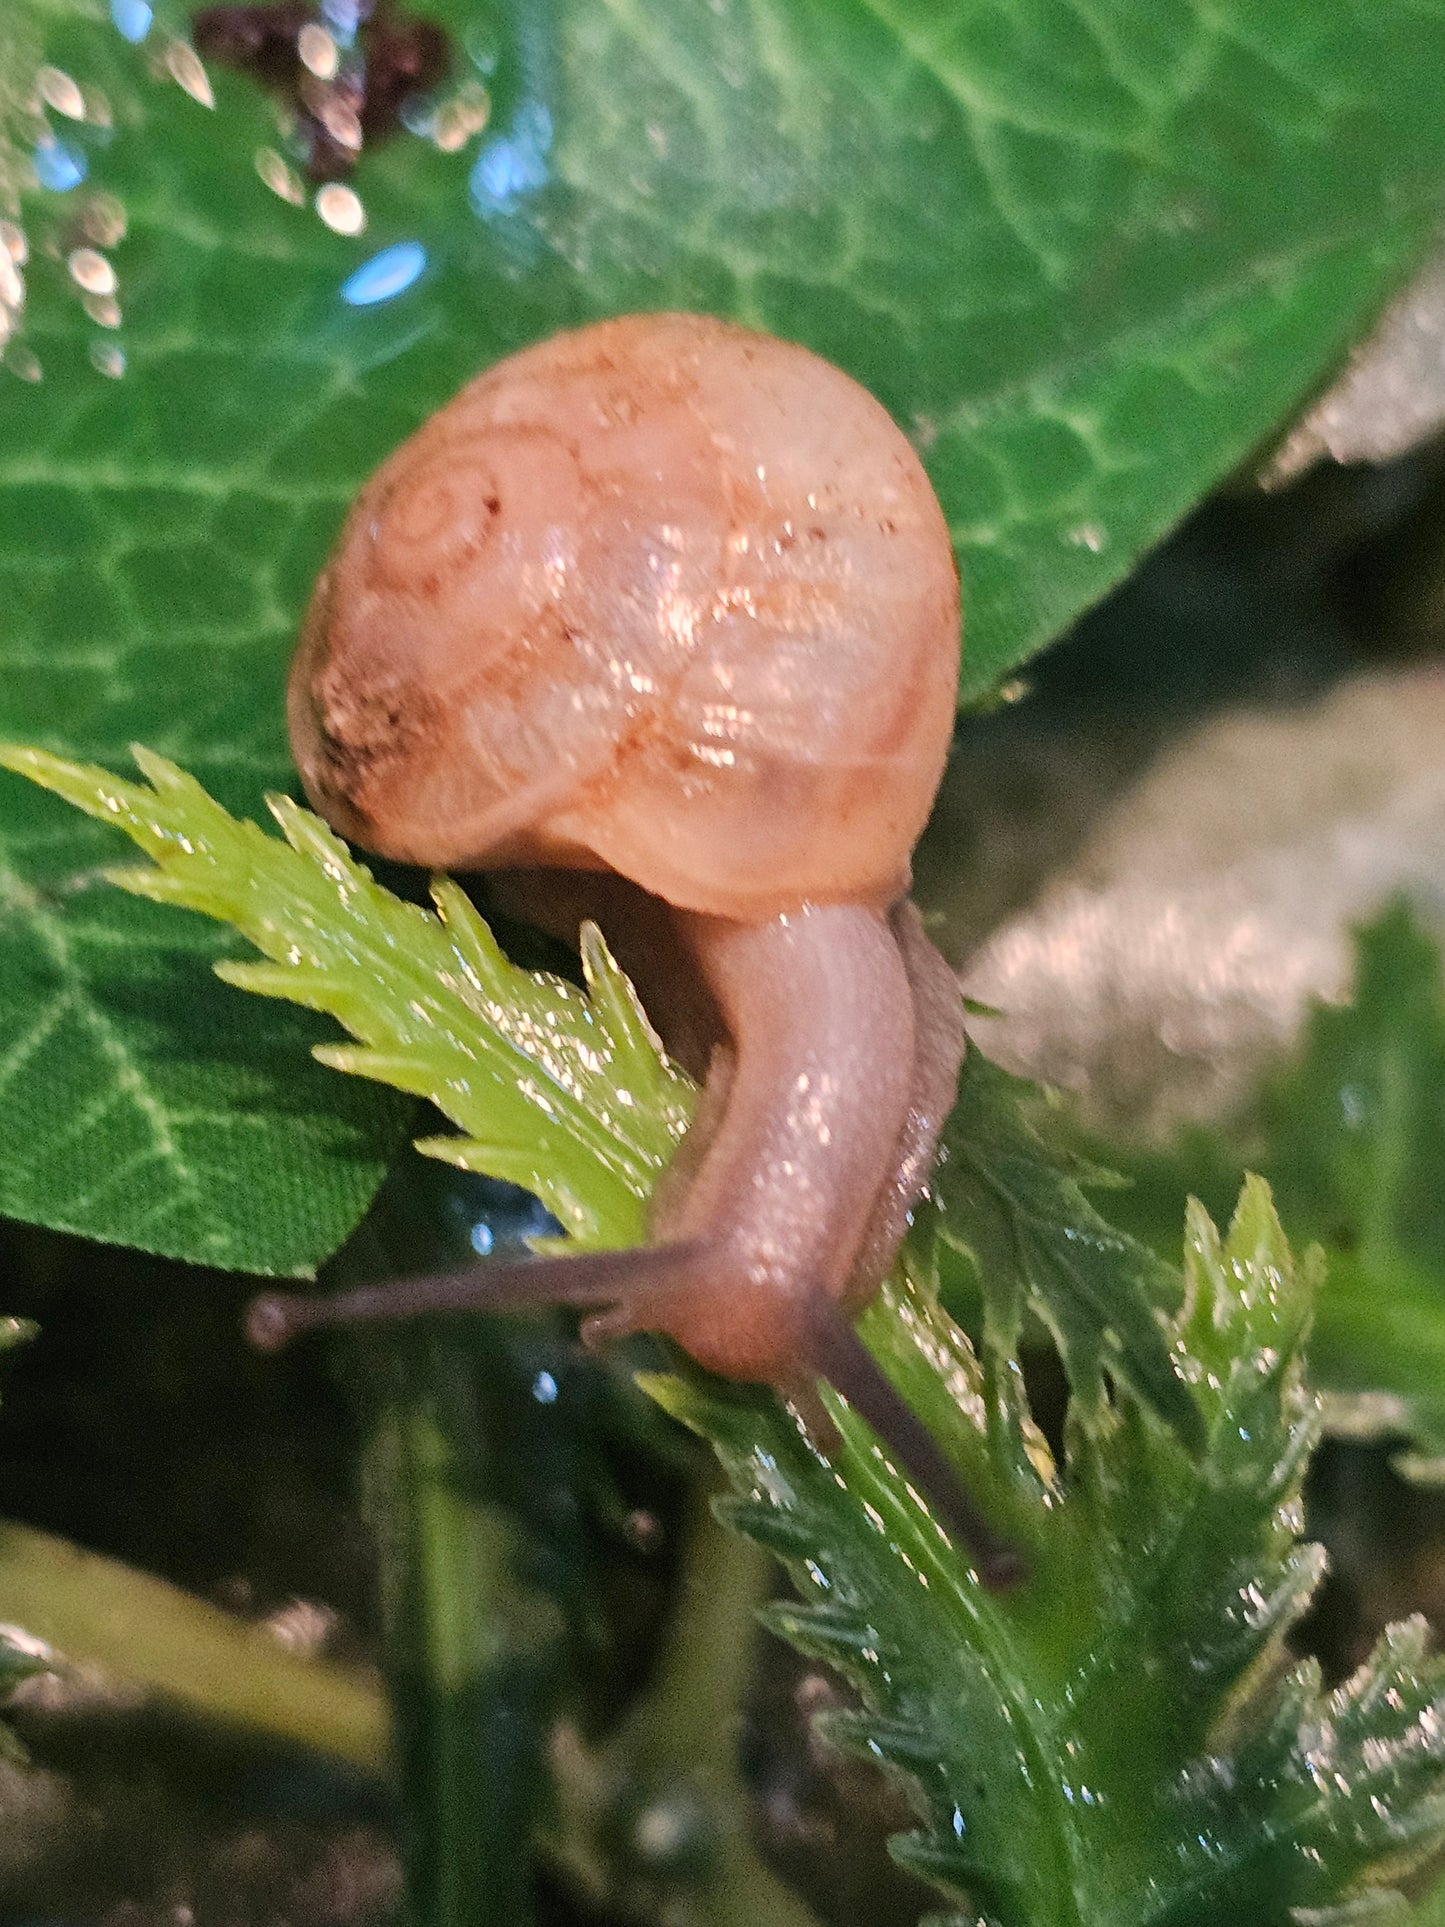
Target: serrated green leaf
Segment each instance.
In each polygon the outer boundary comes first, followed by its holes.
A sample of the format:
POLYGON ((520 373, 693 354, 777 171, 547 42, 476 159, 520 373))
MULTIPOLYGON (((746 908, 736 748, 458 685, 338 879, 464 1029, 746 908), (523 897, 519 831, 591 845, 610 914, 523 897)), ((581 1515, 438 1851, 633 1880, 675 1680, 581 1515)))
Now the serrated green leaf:
POLYGON ((937 1234, 971 1258, 984 1296, 987 1344, 1005 1358, 1016 1352, 1024 1310, 1033 1310, 1048 1326, 1080 1397, 1101 1399, 1104 1371, 1125 1379, 1193 1444, 1201 1439, 1198 1414, 1173 1366, 1159 1308, 1167 1305, 1178 1283, 1151 1249, 1110 1226, 1088 1200, 1082 1186, 1106 1176, 1045 1146, 1026 1116, 1020 1099, 1037 1093, 970 1048, 962 1068, 956 1106, 944 1130, 939 1164, 929 1187, 941 1213, 937 1234))
POLYGON ((232 817, 183 771, 142 748, 134 755, 151 782, 145 787, 34 750, 0 747, 0 766, 14 770, 130 836, 154 861, 157 870, 112 870, 111 881, 137 894, 153 894, 157 876, 166 902, 225 920, 267 955, 264 965, 222 961, 215 969, 229 984, 324 1011, 349 1029, 358 1046, 318 1045, 323 1063, 430 1098, 464 1133, 458 1138, 424 1141, 427 1152, 523 1185, 542 1199, 578 1240, 624 1244, 641 1236, 643 1205, 687 1125, 692 1087, 664 1060, 635 998, 596 932, 584 940, 584 964, 590 995, 555 977, 526 972, 506 962, 455 885, 438 885, 435 916, 384 891, 318 818, 286 799, 270 800, 286 842, 232 817))
MULTIPOLYGON (((375 462, 481 364, 555 327, 626 309, 701 306, 809 342, 860 376, 917 436, 961 551, 969 611, 964 693, 977 698, 1096 598, 1331 369, 1436 231, 1445 179, 1445 69, 1420 53, 1445 26, 1445 0, 1215 0, 1026 0, 941 12, 927 0, 556 0, 429 0, 455 44, 454 84, 488 77, 490 123, 459 148, 409 134, 366 150, 354 175, 366 231, 332 232, 298 178, 280 195, 261 176, 289 165, 273 102, 215 64, 199 83, 174 56, 188 10, 164 0, 144 44, 127 43, 99 0, 8 0, 0 13, 0 196, 26 236, 25 300, 0 387, 0 734, 112 760, 137 736, 187 762, 243 811, 286 778, 281 681, 305 596, 352 493, 375 462), (359 306, 338 293, 383 247, 420 247, 426 269, 393 299, 359 306), (80 123, 26 106, 41 61, 90 88, 98 117, 80 123), (119 280, 113 298, 87 293, 71 259, 92 230, 119 280), (53 139, 85 179, 70 189, 36 184, 35 144, 53 139)), ((276 1077, 307 1021, 228 1002, 191 968, 216 942, 86 892, 101 842, 8 789, 0 793, 0 1063, 14 1066, 0 1121, 0 1210, 214 1262, 304 1270, 355 1220, 405 1125, 380 1092, 276 1077), (86 1163, 134 1161, 99 1189, 86 1163), (87 1114, 85 1159, 68 1133, 87 1114)))
POLYGON ((1117 1212, 1162 1250, 1169 1248, 1172 1201, 1192 1189, 1214 1205, 1238 1182, 1244 1159, 1267 1176, 1294 1233, 1320 1242, 1329 1259, 1310 1350, 1311 1376, 1344 1424, 1408 1435, 1426 1459, 1445 1454, 1445 984, 1438 947, 1400 902, 1355 935, 1355 987, 1349 1004, 1316 1006, 1289 1061, 1270 1068, 1241 1111, 1218 1129, 1193 1128, 1162 1153, 1110 1146, 1106 1154, 1136 1181, 1119 1196, 1117 1212))
POLYGON ((1011 1593, 985 1593, 844 1408, 845 1454, 826 1467, 793 1426, 748 1395, 678 1378, 659 1388, 669 1408, 716 1442, 740 1499, 726 1515, 745 1532, 772 1514, 760 1536, 788 1562, 805 1603, 772 1610, 770 1624, 853 1681, 866 1709, 829 1726, 833 1735, 911 1773, 925 1826, 895 1845, 900 1860, 998 1927, 1290 1927, 1310 1911, 1340 1922, 1445 1840, 1445 1665, 1426 1657, 1420 1625, 1392 1628, 1359 1674, 1326 1694, 1312 1665, 1283 1670, 1284 1640, 1320 1574, 1318 1554, 1299 1545, 1301 1482, 1317 1420, 1299 1370, 1317 1267, 1294 1267, 1264 1186, 1248 1185, 1226 1240, 1195 1206, 1187 1234, 1185 1294, 1168 1334, 1205 1440, 1196 1459, 1127 1384, 1105 1408, 1074 1404, 1063 1475, 1020 1446, 1023 1402, 1013 1373, 990 1378, 916 1285, 892 1289, 865 1322, 871 1346, 947 1446, 992 1518, 1028 1551, 1030 1577, 1011 1593), (806 1557, 789 1551, 790 1531, 810 1542, 806 1557))
MULTIPOLYGON (((1188 1214, 1185 1277, 1172 1314, 1155 1314, 1161 1281, 1081 1198, 1081 1164, 1052 1165, 1022 1114, 1020 1086, 971 1058, 934 1206, 939 1234, 1001 1276, 982 1361, 941 1312, 914 1251, 862 1323, 868 1344, 1028 1569, 1012 1591, 988 1592, 880 1443, 836 1395, 825 1394, 840 1437, 825 1456, 766 1392, 691 1375, 647 1382, 658 1402, 711 1439, 736 1488, 724 1515, 782 1556, 805 1597, 768 1609, 773 1630, 854 1681, 868 1710, 842 1736, 914 1778, 926 1825, 898 1846, 904 1862, 1002 1927, 1209 1927, 1222 1918, 1280 1927, 1400 1878, 1445 1846, 1445 1663, 1426 1658, 1422 1626, 1394 1627, 1355 1678, 1326 1695, 1311 1663, 1285 1670, 1284 1642, 1319 1580, 1320 1554, 1299 1544, 1302 1481, 1318 1422, 1299 1369, 1319 1264, 1293 1265, 1264 1184, 1248 1183, 1225 1241, 1199 1205, 1188 1214), (1013 1345, 1026 1301, 1064 1329, 1075 1384, 1061 1469, 1032 1421, 1013 1345), (1149 1317, 1192 1423, 1182 1425, 1114 1338, 1130 1300, 1149 1317), (1073 1220, 1089 1266, 1063 1317, 1020 1255, 1068 1242, 1073 1220)), ((169 877, 247 931, 273 962, 256 984, 270 995, 319 982, 331 1009, 393 1073, 433 1093, 465 1131, 499 1118, 498 1147, 566 1168, 577 1204, 594 1239, 637 1237, 645 1197, 683 1129, 687 1098, 601 948, 588 943, 598 1008, 567 984, 512 969, 446 891, 437 897, 464 931, 386 895, 314 818, 279 804, 285 845, 230 817, 178 771, 148 755, 149 789, 27 750, 0 757, 130 833, 169 877), (636 1101, 615 1102, 620 1065, 636 1101)))

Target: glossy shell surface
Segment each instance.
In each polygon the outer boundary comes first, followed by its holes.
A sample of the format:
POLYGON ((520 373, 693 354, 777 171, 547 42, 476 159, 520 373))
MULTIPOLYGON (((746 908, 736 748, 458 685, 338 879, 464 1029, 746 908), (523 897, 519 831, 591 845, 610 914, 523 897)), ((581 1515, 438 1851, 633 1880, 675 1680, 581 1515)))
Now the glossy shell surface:
POLYGON ((944 518, 916 453, 880 404, 842 372, 804 349, 703 316, 632 315, 555 337, 498 363, 428 421, 364 486, 313 598, 290 682, 289 719, 299 767, 312 802, 355 841, 395 859, 462 870, 528 864, 612 869, 677 906, 754 921, 806 902, 890 902, 907 887, 909 851, 930 809, 952 731, 960 633, 957 576, 944 518))

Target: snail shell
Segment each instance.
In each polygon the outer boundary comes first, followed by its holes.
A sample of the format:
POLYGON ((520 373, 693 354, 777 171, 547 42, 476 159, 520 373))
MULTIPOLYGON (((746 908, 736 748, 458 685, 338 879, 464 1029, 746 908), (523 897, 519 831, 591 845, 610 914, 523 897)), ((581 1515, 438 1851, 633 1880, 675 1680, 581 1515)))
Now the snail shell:
POLYGON ((542 865, 613 870, 676 907, 754 922, 807 901, 889 905, 907 889, 911 848, 928 815, 951 735, 957 674, 958 582, 946 524, 917 454, 880 404, 841 371, 802 348, 702 316, 660 313, 607 321, 515 354, 467 386, 389 459, 362 490, 311 604, 288 692, 291 733, 307 794, 334 824, 371 849, 396 859, 460 869, 542 865))

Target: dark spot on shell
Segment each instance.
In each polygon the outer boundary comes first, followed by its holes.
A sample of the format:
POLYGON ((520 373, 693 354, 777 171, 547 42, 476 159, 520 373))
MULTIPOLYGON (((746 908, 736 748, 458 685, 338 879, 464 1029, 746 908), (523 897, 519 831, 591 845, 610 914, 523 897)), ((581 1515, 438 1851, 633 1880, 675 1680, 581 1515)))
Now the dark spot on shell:
POLYGON ((437 700, 416 684, 392 684, 372 689, 350 687, 333 663, 318 679, 314 689, 314 710, 322 769, 318 773, 329 793, 355 815, 371 822, 390 770, 398 764, 413 772, 422 760, 418 753, 427 739, 440 740, 442 718, 437 700))
POLYGON ((333 80, 319 82, 300 59, 299 36, 306 25, 323 24, 320 8, 301 0, 264 0, 263 4, 206 6, 192 16, 193 41, 200 54, 243 74, 277 96, 295 117, 309 178, 317 182, 344 177, 354 168, 359 153, 329 132, 324 116, 329 107, 354 113, 364 142, 382 142, 399 131, 401 107, 408 97, 437 87, 450 69, 451 55, 447 32, 437 22, 405 16, 388 0, 362 0, 354 47, 345 54, 333 80))

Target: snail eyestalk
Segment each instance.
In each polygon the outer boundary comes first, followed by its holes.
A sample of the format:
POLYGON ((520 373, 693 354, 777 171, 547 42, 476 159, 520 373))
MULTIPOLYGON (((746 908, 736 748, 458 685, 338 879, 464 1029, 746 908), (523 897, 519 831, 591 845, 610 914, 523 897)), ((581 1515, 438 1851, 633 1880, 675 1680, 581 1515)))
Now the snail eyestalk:
POLYGON ((335 1293, 267 1292, 252 1299, 244 1322, 248 1339, 258 1349, 275 1352, 306 1332, 367 1322, 398 1322, 428 1315, 468 1314, 560 1303, 579 1308, 607 1307, 634 1292, 664 1289, 688 1277, 701 1256, 696 1245, 677 1244, 561 1256, 489 1261, 442 1272, 388 1280, 335 1293))

